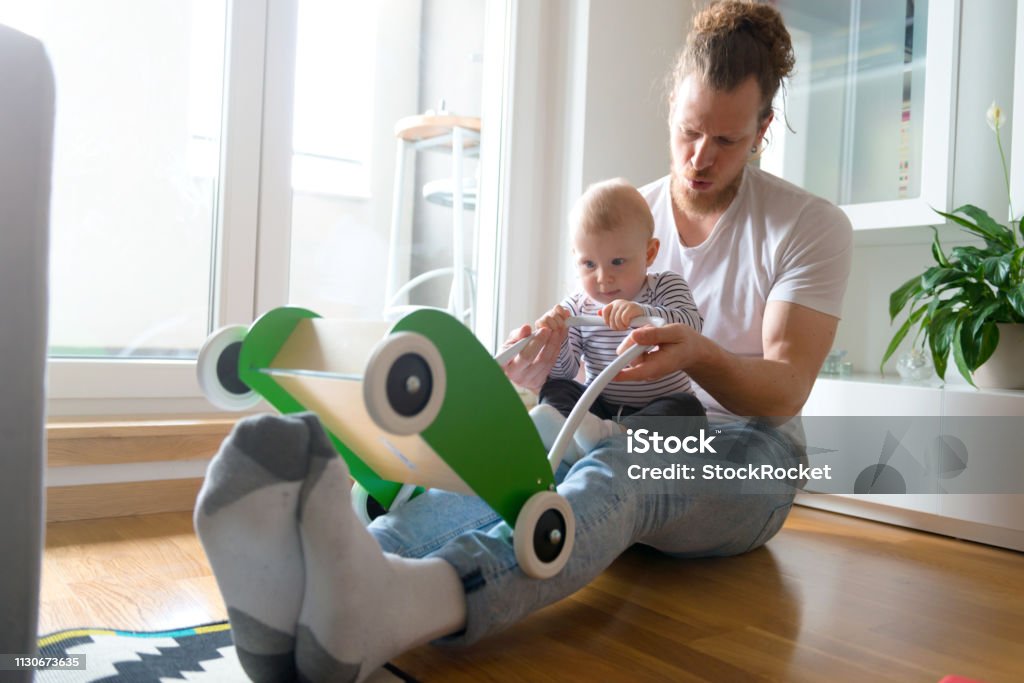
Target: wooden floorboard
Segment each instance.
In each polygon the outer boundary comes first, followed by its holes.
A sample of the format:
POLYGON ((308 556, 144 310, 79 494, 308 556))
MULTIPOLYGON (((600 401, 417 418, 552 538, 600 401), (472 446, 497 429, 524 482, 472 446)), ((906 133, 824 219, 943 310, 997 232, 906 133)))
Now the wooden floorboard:
MULTIPOLYGON (((796 508, 782 531, 766 547, 741 557, 678 561, 640 547, 629 551, 584 590, 472 648, 422 647, 395 660, 405 670, 422 681, 647 681, 888 681, 934 683, 950 673, 992 683, 1024 681, 1024 554, 927 534, 805 508, 796 508)), ((225 609, 186 512, 113 519, 55 523, 48 526, 41 601, 40 633, 83 626, 158 630, 225 619, 225 609)))

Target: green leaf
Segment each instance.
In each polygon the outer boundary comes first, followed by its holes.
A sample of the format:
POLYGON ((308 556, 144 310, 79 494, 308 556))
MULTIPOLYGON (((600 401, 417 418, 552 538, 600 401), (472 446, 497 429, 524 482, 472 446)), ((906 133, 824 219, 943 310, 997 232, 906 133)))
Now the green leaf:
POLYGON ((918 334, 915 338, 914 343, 915 347, 917 344, 917 340, 923 332, 927 338, 928 329, 930 325, 932 318, 939 306, 944 304, 945 302, 937 297, 934 297, 926 307, 924 315, 919 322, 919 327, 918 334))
POLYGON ((1024 322, 1024 282, 1011 290, 1006 295, 1006 299, 1019 318, 1018 322, 1024 322))
POLYGON ((958 224, 965 228, 968 232, 981 237, 985 240, 987 246, 991 249, 1002 251, 1007 247, 994 235, 989 234, 980 226, 968 220, 953 214, 935 210, 937 213, 958 224))
POLYGON ((986 362, 994 352, 999 342, 999 333, 997 325, 992 322, 988 322, 982 327, 980 335, 974 334, 973 337, 974 342, 977 347, 977 353, 972 365, 975 370, 986 362))
POLYGON ((969 272, 978 269, 981 265, 984 259, 991 256, 997 256, 998 252, 994 250, 983 250, 973 246, 958 246, 952 248, 951 253, 954 258, 960 261, 962 265, 961 269, 969 272))
POLYGON ((936 312, 929 326, 929 345, 932 352, 933 362, 937 373, 940 378, 944 379, 949 351, 952 341, 957 315, 951 308, 942 308, 936 312))
POLYGON ((1010 272, 1013 253, 1011 252, 999 257, 987 257, 982 263, 985 279, 998 287, 1006 284, 1010 272))
POLYGON ((926 309, 922 307, 911 313, 911 314, 894 335, 888 346, 880 364, 880 371, 884 376, 884 364, 892 355, 906 336, 912 326, 920 320, 926 309))
POLYGON ((954 342, 959 341, 961 351, 966 365, 971 372, 977 367, 976 361, 979 350, 979 343, 970 335, 969 331, 971 320, 969 310, 961 309, 958 323, 958 332, 954 342))
POLYGON ((1010 281, 1016 284, 1022 282, 1022 278, 1024 278, 1024 264, 1024 247, 1020 247, 1012 252, 1011 269, 1010 281))
POLYGON ((954 360, 957 367, 961 374, 971 385, 977 387, 974 383, 970 368, 965 357, 964 348, 961 341, 962 333, 961 335, 963 318, 958 316, 952 338, 952 347, 954 360))
POLYGON ((940 242, 938 230, 935 226, 929 226, 933 230, 934 236, 933 235, 932 252, 933 256, 937 263, 941 266, 948 268, 950 267, 950 263, 946 257, 940 242))
POLYGON ((993 288, 989 283, 982 281, 980 282, 968 282, 962 285, 961 292, 956 298, 964 302, 964 304, 973 309, 979 309, 988 302, 996 300, 993 288))
POLYGON ((944 380, 946 370, 949 348, 946 346, 944 352, 937 351, 934 345, 930 345, 932 352, 932 359, 936 372, 940 379, 944 380))
POLYGON ((983 210, 970 204, 955 208, 952 213, 936 212, 965 228, 971 233, 983 237, 989 247, 1003 250, 1014 247, 1013 234, 1006 227, 999 224, 983 210), (958 213, 962 213, 974 219, 974 222, 955 215, 958 213))
POLYGON ((974 219, 978 226, 987 235, 1007 248, 1011 249, 1015 246, 1013 233, 1005 226, 996 221, 985 211, 973 205, 967 204, 954 210, 954 213, 962 213, 967 215, 974 219))
POLYGON ((924 291, 932 290, 942 285, 966 280, 968 277, 964 272, 950 268, 936 267, 931 267, 921 277, 921 286, 924 291))
POLYGON ((972 316, 973 322, 970 332, 972 336, 977 337, 979 329, 988 320, 991 315, 999 310, 1002 305, 1000 301, 992 301, 987 304, 972 316))
MULTIPOLYGON (((962 281, 944 284, 929 294, 933 297, 941 297, 941 301, 948 305, 954 302, 959 302, 969 306, 976 306, 985 296, 984 292, 992 293, 991 287, 983 282, 966 280, 962 281), (945 294, 950 294, 953 296, 941 296, 945 294)), ((987 298, 992 299, 991 294, 987 298)))
POLYGON ((890 304, 889 306, 890 316, 891 323, 903 309, 911 298, 921 292, 921 276, 915 276, 902 285, 890 295, 890 304))

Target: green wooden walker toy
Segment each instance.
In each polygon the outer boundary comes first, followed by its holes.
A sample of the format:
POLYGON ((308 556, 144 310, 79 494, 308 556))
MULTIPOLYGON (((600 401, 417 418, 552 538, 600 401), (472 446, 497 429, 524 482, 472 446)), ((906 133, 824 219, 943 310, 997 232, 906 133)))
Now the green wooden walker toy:
MULTIPOLYGON (((303 308, 285 307, 271 310, 249 326, 225 327, 209 337, 200 352, 197 366, 201 388, 214 405, 238 411, 253 407, 262 397, 281 413, 316 412, 355 481, 352 502, 364 523, 398 506, 428 487, 479 496, 510 526, 517 563, 530 577, 547 578, 559 573, 571 554, 574 540, 574 515, 567 501, 556 492, 553 473, 591 403, 619 369, 649 347, 632 346, 589 386, 547 454, 520 396, 501 369, 528 340, 524 340, 493 358, 466 327, 447 313, 431 309, 416 310, 394 323, 327 319, 303 308)), ((605 324, 600 317, 573 318, 569 324, 605 324)), ((635 320, 635 324, 661 324, 659 318, 635 320)))

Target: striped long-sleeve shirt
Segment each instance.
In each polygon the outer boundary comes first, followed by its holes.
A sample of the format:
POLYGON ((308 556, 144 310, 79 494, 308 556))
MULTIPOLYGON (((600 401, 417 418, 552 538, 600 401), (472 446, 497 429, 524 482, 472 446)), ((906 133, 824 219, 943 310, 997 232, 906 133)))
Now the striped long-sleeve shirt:
MULTIPOLYGON (((571 327, 549 378, 576 379, 581 360, 584 366, 588 385, 617 357, 616 349, 630 331, 616 331, 606 327, 571 327)), ((645 315, 662 317, 669 323, 684 323, 701 332, 704 321, 696 306, 686 281, 674 271, 648 274, 646 283, 634 301, 644 307, 645 315)), ((680 392, 691 392, 691 381, 686 373, 678 371, 656 380, 643 382, 610 382, 601 396, 612 403, 635 407, 641 407, 662 396, 680 392)), ((581 291, 570 296, 560 303, 572 315, 599 315, 604 305, 594 301, 581 291)))

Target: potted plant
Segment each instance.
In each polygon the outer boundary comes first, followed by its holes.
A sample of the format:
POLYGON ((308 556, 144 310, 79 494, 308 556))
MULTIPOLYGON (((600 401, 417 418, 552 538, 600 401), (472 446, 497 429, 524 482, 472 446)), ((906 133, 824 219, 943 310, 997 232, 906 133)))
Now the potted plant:
MULTIPOLYGON (((973 386, 1024 388, 1024 235, 1019 218, 1015 220, 1011 201, 1009 226, 1001 224, 980 208, 967 204, 950 212, 935 212, 959 225, 967 232, 984 240, 984 246, 956 246, 948 254, 941 244, 937 229, 931 225, 934 235, 931 250, 935 265, 907 281, 890 295, 889 313, 892 323, 906 308, 907 318, 894 335, 882 359, 882 368, 909 332, 916 326, 915 352, 922 353, 927 345, 938 376, 944 379, 950 354, 962 376, 973 386)), ((995 134, 1009 197, 1009 176, 1000 136, 1005 113, 994 101, 986 114, 988 122, 995 134)))

